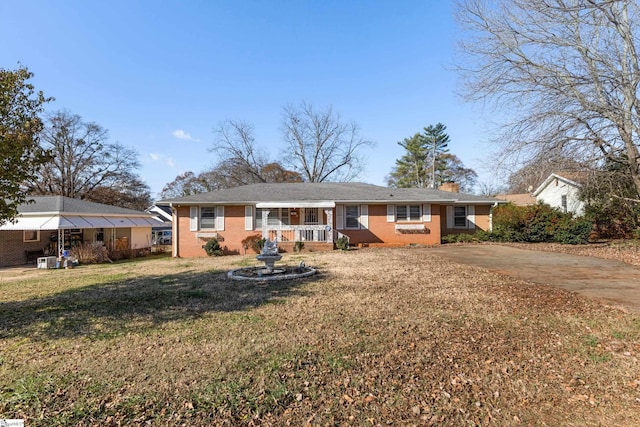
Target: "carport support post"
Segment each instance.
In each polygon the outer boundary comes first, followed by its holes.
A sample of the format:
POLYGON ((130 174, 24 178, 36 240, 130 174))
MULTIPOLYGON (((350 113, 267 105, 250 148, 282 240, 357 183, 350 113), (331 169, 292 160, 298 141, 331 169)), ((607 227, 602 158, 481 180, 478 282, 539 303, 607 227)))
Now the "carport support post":
POLYGON ((58 229, 58 259, 61 259, 63 255, 64 249, 64 230, 62 229, 58 229))

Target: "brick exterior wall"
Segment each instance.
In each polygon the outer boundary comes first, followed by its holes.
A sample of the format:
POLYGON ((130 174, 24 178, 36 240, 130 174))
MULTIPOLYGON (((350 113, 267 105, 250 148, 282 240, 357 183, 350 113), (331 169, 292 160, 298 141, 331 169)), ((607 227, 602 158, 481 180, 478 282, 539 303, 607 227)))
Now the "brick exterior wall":
POLYGON ((425 231, 418 232, 402 231, 396 230, 396 222, 387 222, 387 204, 382 205, 369 205, 368 210, 368 229, 364 230, 362 229, 358 230, 344 229, 338 231, 348 236, 351 245, 388 246, 404 246, 412 244, 429 245, 440 244, 440 205, 431 204, 431 222, 426 222, 420 221, 404 222, 401 224, 414 224, 418 225, 422 224, 426 227, 425 231))
POLYGON ((491 206, 487 205, 477 205, 475 208, 475 228, 447 228, 446 216, 444 206, 443 209, 443 217, 441 231, 442 235, 457 234, 472 234, 479 230, 489 231, 490 225, 490 218, 491 206))
POLYGON ((23 242, 23 231, 0 231, 0 267, 23 265, 27 263, 25 251, 37 251, 49 247, 49 241, 50 231, 40 231, 40 240, 36 242, 23 242))
MULTIPOLYGON (((387 204, 368 205, 368 229, 337 229, 337 231, 348 236, 352 245, 377 246, 437 245, 441 243, 441 236, 445 234, 460 233, 472 233, 479 229, 488 230, 490 206, 475 206, 475 229, 446 229, 446 207, 431 203, 431 221, 387 222, 387 204), (396 224, 424 225, 425 231, 397 230, 396 224)), ((261 230, 245 230, 245 206, 224 206, 224 230, 217 231, 211 230, 217 234, 219 242, 226 254, 245 254, 242 241, 251 236, 261 235, 261 230)), ((208 239, 196 237, 197 231, 190 231, 190 206, 176 207, 173 227, 174 245, 174 256, 183 257, 203 257, 207 256, 203 248, 208 239)), ((318 251, 333 250, 335 246, 331 243, 306 241, 302 251, 318 251)), ((283 251, 292 252, 294 243, 282 241, 279 245, 283 251)), ((292 226, 300 223, 300 214, 290 216, 292 226)), ((337 217, 334 209, 333 229, 336 230, 337 217)), ((253 249, 249 248, 246 253, 252 255, 253 249)), ((326 217, 323 213, 323 222, 326 222, 326 217)))
MULTIPOLYGON (((243 240, 250 236, 261 234, 261 230, 245 230, 245 210, 244 206, 225 206, 224 213, 224 230, 216 231, 220 245, 227 254, 244 254, 244 249, 242 243, 243 240)), ((200 238, 196 237, 196 231, 190 231, 190 208, 185 206, 176 208, 176 216, 174 222, 174 231, 173 229, 174 242, 178 242, 178 253, 173 255, 180 257, 206 257, 206 253, 202 247, 206 244, 207 239, 200 238)), ((253 252, 249 248, 246 253, 253 252)))

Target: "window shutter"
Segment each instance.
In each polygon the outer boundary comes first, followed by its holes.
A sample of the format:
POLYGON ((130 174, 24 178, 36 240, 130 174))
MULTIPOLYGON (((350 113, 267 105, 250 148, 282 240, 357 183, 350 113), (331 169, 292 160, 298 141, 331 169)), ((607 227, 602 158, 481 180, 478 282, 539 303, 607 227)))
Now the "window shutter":
POLYGON ((429 204, 424 204, 423 207, 423 222, 431 222, 431 205, 429 204))
POLYGON ((362 229, 368 229, 369 225, 368 220, 368 205, 361 205, 360 208, 360 225, 362 229))
POLYGON ((253 210, 252 206, 245 206, 245 230, 253 230, 254 227, 253 222, 253 210))
POLYGON ((336 205, 336 229, 344 229, 344 205, 336 205))
POLYGON ((395 222, 395 205, 387 205, 387 222, 395 222))
POLYGON ((224 229, 224 206, 218 206, 216 209, 216 230, 223 231, 224 229))
POLYGON ((198 229, 198 207, 196 206, 191 206, 190 209, 190 231, 197 231, 198 229))
POLYGON ((475 224, 476 220, 475 219, 475 206, 471 205, 467 206, 467 220, 468 228, 471 229, 475 229, 476 225, 475 224))
POLYGON ((454 207, 452 206, 446 206, 446 218, 447 228, 450 229, 454 228, 454 207))

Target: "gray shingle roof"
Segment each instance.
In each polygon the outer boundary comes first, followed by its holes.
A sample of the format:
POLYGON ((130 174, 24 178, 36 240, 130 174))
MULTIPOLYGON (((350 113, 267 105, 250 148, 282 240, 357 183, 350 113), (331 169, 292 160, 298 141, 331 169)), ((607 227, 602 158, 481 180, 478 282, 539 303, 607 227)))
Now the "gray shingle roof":
POLYGON ((390 188, 362 183, 270 183, 268 184, 253 184, 177 198, 162 200, 156 203, 160 205, 174 204, 187 205, 208 203, 217 204, 249 204, 263 202, 300 202, 333 201, 339 203, 366 203, 426 202, 446 204, 459 203, 482 204, 499 202, 499 200, 489 197, 480 196, 429 189, 407 188, 390 188))
POLYGON ((107 205, 63 196, 31 196, 26 199, 35 202, 22 204, 18 207, 18 212, 22 214, 45 213, 84 214, 119 215, 141 215, 148 217, 147 213, 140 211, 107 205))

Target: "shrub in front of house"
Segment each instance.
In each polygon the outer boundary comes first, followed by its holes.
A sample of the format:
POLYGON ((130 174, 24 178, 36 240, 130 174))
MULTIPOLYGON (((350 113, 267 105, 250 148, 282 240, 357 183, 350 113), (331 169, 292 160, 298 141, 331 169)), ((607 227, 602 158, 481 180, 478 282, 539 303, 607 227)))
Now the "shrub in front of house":
POLYGON ((341 250, 348 250, 349 248, 349 241, 348 237, 344 236, 342 236, 336 240, 336 247, 341 250))
POLYGON ((583 217, 579 218, 573 218, 564 222, 557 230, 554 236, 554 240, 559 243, 566 244, 583 244, 588 243, 593 227, 593 223, 590 219, 583 217))
POLYGON ((221 256, 223 255, 223 251, 217 239, 210 239, 203 247, 208 256, 221 256))
POLYGON ((252 248, 253 251, 258 254, 262 252, 266 239, 262 238, 261 234, 254 234, 242 240, 242 244, 244 248, 252 248))
POLYGON ((566 244, 580 244, 587 243, 594 224, 591 219, 587 217, 574 218, 571 213, 564 213, 543 203, 530 206, 517 206, 508 204, 496 207, 493 211, 493 230, 489 240, 512 242, 556 242, 566 244))

